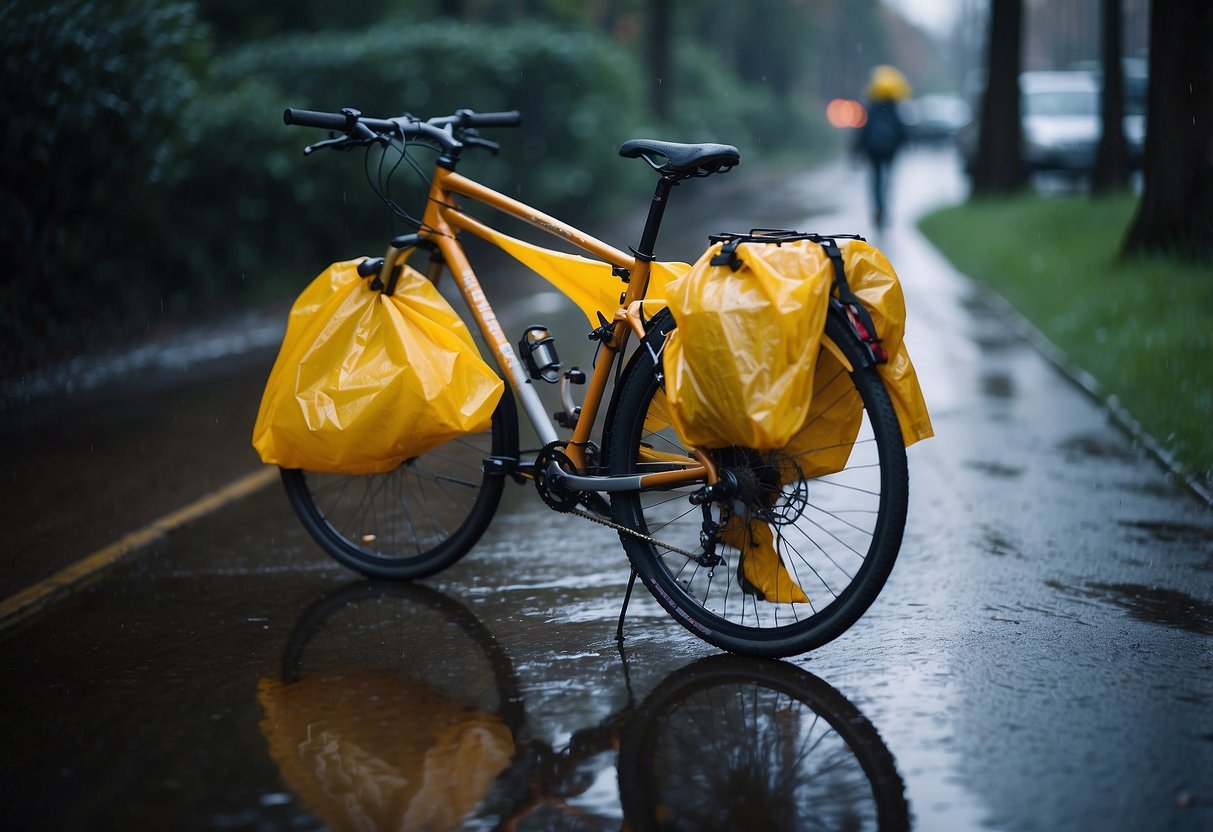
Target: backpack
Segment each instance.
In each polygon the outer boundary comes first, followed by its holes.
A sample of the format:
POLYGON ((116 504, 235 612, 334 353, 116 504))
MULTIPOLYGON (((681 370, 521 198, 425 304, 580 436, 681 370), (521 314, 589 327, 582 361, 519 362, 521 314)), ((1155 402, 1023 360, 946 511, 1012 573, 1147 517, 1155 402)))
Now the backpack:
POLYGON ((869 106, 868 119, 862 130, 861 142, 866 152, 872 157, 885 158, 892 157, 900 147, 904 136, 904 129, 894 102, 874 102, 869 106))

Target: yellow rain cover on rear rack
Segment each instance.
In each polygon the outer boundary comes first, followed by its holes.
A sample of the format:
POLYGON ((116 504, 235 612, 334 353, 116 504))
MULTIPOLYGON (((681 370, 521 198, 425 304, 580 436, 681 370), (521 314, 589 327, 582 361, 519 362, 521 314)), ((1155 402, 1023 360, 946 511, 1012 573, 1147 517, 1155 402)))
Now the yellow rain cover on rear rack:
POLYGON ((815 361, 824 328, 833 272, 829 259, 809 260, 798 246, 742 243, 735 252, 740 265, 735 271, 728 265, 710 265, 723 244, 712 245, 686 275, 669 282, 665 296, 678 325, 666 343, 664 355, 665 386, 672 421, 683 442, 702 449, 735 446, 760 449, 784 448, 803 426, 811 399, 815 361))
MULTIPOLYGON (((736 270, 727 264, 711 265, 725 244, 713 244, 685 276, 670 281, 666 296, 678 325, 667 342, 663 359, 670 418, 684 443, 701 449, 739 446, 761 450, 837 446, 836 458, 809 476, 843 468, 861 416, 859 406, 841 418, 811 419, 817 388, 834 383, 839 365, 831 352, 820 349, 835 269, 821 244, 809 238, 781 242, 740 242, 735 249, 736 270)), ((895 271, 881 252, 860 239, 838 239, 848 284, 870 314, 890 361, 878 366, 897 413, 906 446, 934 434, 916 375, 903 341, 905 317, 904 298, 895 271)))
POLYGON ((837 239, 850 288, 869 312, 888 357, 888 362, 876 366, 889 394, 900 424, 903 440, 906 447, 935 435, 918 379, 904 342, 906 311, 904 296, 899 279, 891 263, 880 250, 865 241, 856 239, 837 239))
POLYGON ((382 292, 357 273, 358 260, 331 265, 302 292, 291 310, 284 340, 267 382, 253 432, 253 444, 264 462, 290 468, 357 474, 384 472, 457 436, 487 429, 504 384, 482 359, 465 324, 425 276, 405 264, 391 296, 382 292))
MULTIPOLYGON (((844 469, 862 422, 862 401, 848 392, 852 384, 836 353, 823 346, 826 319, 836 280, 835 265, 819 239, 792 233, 792 238, 736 242, 734 251, 721 256, 725 240, 712 245, 686 275, 669 282, 665 297, 678 325, 666 342, 663 360, 668 417, 684 444, 703 449, 735 447, 784 451, 797 460, 796 475, 811 479, 844 469)), ((912 363, 904 345, 905 304, 898 278, 884 254, 860 239, 837 239, 846 284, 868 313, 889 359, 877 366, 896 411, 906 446, 934 434, 912 363)), ((741 579, 762 599, 777 603, 804 603, 809 600, 781 560, 779 533, 759 517, 746 520, 734 514, 721 529, 719 541, 741 551, 741 579)))

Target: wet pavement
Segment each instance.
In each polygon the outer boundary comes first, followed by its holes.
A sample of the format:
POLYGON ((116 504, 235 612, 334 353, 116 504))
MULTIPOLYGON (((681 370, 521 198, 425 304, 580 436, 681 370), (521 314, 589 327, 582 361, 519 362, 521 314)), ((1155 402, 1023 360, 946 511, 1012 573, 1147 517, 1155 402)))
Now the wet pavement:
MULTIPOLYGON (((413 588, 362 581, 330 560, 308 539, 274 486, 187 525, 64 600, 0 633, 3 826, 18 829, 180 828, 185 829, 450 828, 615 829, 656 817, 693 828, 1086 830, 1213 829, 1213 511, 1185 490, 1010 325, 998 307, 943 261, 908 224, 926 206, 964 196, 953 158, 944 153, 917 152, 895 172, 893 226, 877 232, 864 217, 861 173, 842 166, 784 177, 760 216, 735 192, 713 200, 710 180, 679 190, 696 213, 728 213, 707 230, 778 224, 828 232, 860 231, 885 250, 903 278, 910 315, 907 337, 938 435, 910 449, 911 515, 899 561, 881 597, 853 630, 816 652, 785 663, 735 660, 697 641, 645 597, 633 597, 622 657, 613 636, 628 570, 616 536, 607 529, 550 513, 528 492, 514 488, 481 544, 455 567, 413 588)), ((71 511, 104 518, 121 535, 160 503, 253 467, 247 439, 264 352, 253 352, 243 373, 208 379, 213 439, 194 422, 164 452, 148 442, 91 450, 144 485, 78 486, 71 511)), ((67 544, 76 522, 67 514, 53 530, 15 539, 80 557, 104 542, 67 544)), ((552 299, 543 293, 501 315, 522 324, 552 299)), ((553 307, 547 322, 576 334, 585 326, 553 307)), ((588 362, 574 337, 559 341, 566 363, 588 362)), ((25 511, 31 523, 42 505, 31 495, 25 511)), ((71 418, 87 434, 87 407, 71 418)), ((71 461, 51 456, 72 481, 71 461)))

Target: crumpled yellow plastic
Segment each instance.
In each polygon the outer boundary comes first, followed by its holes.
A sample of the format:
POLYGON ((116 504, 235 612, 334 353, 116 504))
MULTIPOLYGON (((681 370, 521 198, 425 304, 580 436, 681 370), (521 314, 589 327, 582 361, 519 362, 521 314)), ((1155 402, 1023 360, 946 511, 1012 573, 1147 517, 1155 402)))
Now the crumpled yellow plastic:
MULTIPOLYGON (((712 245, 686 275, 669 282, 665 296, 678 324, 667 341, 664 354, 665 400, 646 417, 646 429, 656 429, 667 419, 687 446, 705 448, 739 446, 763 450, 782 450, 798 462, 787 473, 813 479, 845 468, 862 421, 862 404, 844 366, 832 352, 821 347, 828 304, 834 280, 834 266, 819 243, 803 240, 781 243, 742 243, 736 247, 739 269, 709 264, 723 245, 712 245)), ((848 284, 870 314, 890 360, 877 369, 888 390, 906 446, 933 435, 933 428, 904 339, 906 311, 903 293, 894 268, 880 251, 862 240, 838 239, 848 284)), ((720 541, 743 551, 742 576, 769 600, 783 603, 808 601, 783 564, 776 548, 776 533, 762 520, 743 521, 734 514, 720 534, 720 541)))
POLYGON ((706 448, 737 446, 760 449, 785 448, 804 423, 811 399, 815 362, 824 328, 833 271, 828 258, 813 262, 795 245, 742 244, 737 247, 740 269, 709 264, 722 245, 717 243, 706 252, 685 276, 669 282, 665 297, 678 325, 666 343, 663 360, 670 417, 681 439, 692 446, 706 448))
MULTIPOLYGON (((542 247, 513 237, 486 227, 483 231, 490 240, 529 268, 542 276, 577 305, 593 327, 599 326, 598 313, 602 313, 608 320, 613 320, 615 311, 620 307, 620 294, 625 287, 621 280, 614 275, 610 264, 580 256, 542 247)), ((663 297, 666 286, 672 279, 686 273, 691 267, 686 263, 657 261, 651 264, 647 295, 654 297, 663 297)))
POLYGON ((253 445, 264 462, 290 468, 358 474, 384 472, 457 436, 487 429, 504 384, 481 357, 465 324, 425 276, 405 265, 392 296, 385 296, 357 273, 358 260, 333 263, 300 294, 291 310, 284 339, 265 388, 253 432, 253 445))
MULTIPOLYGON (((678 325, 667 342, 664 357, 669 416, 684 443, 703 448, 738 446, 760 449, 832 448, 835 461, 821 465, 818 474, 843 467, 858 429, 862 409, 858 400, 843 408, 821 394, 834 385, 849 384, 833 354, 820 348, 834 268, 821 246, 809 239, 782 243, 740 243, 735 251, 741 268, 709 264, 722 245, 712 245, 685 276, 669 282, 667 300, 678 325)), ((934 433, 917 377, 903 340, 906 314, 903 292, 892 265, 878 249, 861 240, 839 239, 848 284, 871 315, 890 361, 877 367, 889 393, 907 446, 934 433)))
POLYGON ((763 596, 763 600, 780 603, 807 603, 809 599, 784 566, 776 548, 775 533, 768 523, 758 518, 751 518, 747 524, 740 515, 733 514, 718 534, 719 541, 741 551, 742 574, 746 581, 763 596))
POLYGON ((848 284, 870 314, 889 360, 877 368, 889 394, 901 426, 904 443, 908 447, 916 442, 934 436, 933 428, 917 376, 904 342, 905 326, 907 316, 903 291, 893 266, 879 249, 862 240, 839 240, 848 284))
POLYGON ((512 733, 499 716, 455 701, 427 685, 380 670, 359 669, 332 676, 305 677, 292 683, 269 677, 259 681, 257 695, 266 715, 259 726, 270 747, 268 751, 295 795, 332 829, 400 829, 449 830, 459 828, 510 762, 515 750, 512 733))

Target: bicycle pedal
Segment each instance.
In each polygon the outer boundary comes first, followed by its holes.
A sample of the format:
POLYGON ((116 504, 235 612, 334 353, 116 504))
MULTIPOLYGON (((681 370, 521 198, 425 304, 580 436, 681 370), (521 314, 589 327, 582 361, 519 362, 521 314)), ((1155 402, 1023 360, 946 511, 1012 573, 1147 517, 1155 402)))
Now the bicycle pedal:
POLYGON ((578 424, 581 408, 577 407, 572 414, 565 411, 554 411, 552 415, 555 422, 560 426, 566 429, 573 430, 578 424))

